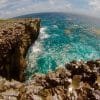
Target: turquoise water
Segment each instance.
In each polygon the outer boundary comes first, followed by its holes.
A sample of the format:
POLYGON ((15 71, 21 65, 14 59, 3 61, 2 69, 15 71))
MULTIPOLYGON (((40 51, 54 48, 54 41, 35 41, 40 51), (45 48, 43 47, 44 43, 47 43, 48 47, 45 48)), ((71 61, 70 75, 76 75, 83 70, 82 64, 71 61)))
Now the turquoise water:
POLYGON ((93 59, 99 59, 100 57, 100 35, 96 35, 94 31, 93 33, 92 29, 99 27, 99 22, 95 23, 88 19, 81 16, 72 15, 56 13, 40 13, 42 14, 31 15, 27 15, 27 17, 37 17, 41 18, 41 28, 39 37, 37 41, 32 46, 29 50, 26 58, 27 60, 28 66, 25 73, 26 73, 27 79, 29 76, 30 78, 32 74, 37 72, 40 73, 46 73, 49 71, 54 70, 57 68, 55 67, 64 66, 64 64, 73 60, 83 60, 85 61, 93 59))

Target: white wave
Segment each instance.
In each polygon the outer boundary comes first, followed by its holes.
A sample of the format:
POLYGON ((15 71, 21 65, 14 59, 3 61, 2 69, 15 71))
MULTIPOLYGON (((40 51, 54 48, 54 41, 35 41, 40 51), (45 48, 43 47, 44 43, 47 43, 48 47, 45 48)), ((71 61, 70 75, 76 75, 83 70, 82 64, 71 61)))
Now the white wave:
POLYGON ((34 68, 35 71, 37 69, 36 65, 37 66, 36 62, 38 58, 38 57, 43 51, 43 46, 41 41, 44 40, 44 39, 49 37, 50 36, 46 33, 47 27, 43 27, 40 29, 40 33, 38 38, 35 42, 31 47, 30 49, 31 53, 30 51, 28 55, 27 54, 27 59, 28 67, 26 68, 34 68))
POLYGON ((37 53, 41 52, 42 45, 41 44, 38 40, 33 44, 32 48, 32 52, 37 53))
POLYGON ((41 28, 40 29, 40 33, 39 37, 40 41, 41 39, 45 39, 49 37, 50 36, 46 33, 47 27, 43 27, 41 28))
POLYGON ((47 27, 43 27, 40 29, 40 33, 38 38, 32 46, 31 49, 31 54, 39 55, 42 51, 42 47, 43 49, 41 41, 42 40, 49 37, 50 36, 46 33, 47 27))
POLYGON ((37 51, 38 53, 41 52, 42 48, 41 40, 42 40, 49 37, 50 36, 46 33, 47 27, 43 27, 41 28, 40 29, 40 33, 38 38, 35 42, 32 47, 32 52, 36 53, 37 51))
POLYGON ((27 57, 28 67, 33 68, 34 68, 35 71, 36 67, 36 65, 35 67, 36 63, 36 60, 38 56, 38 55, 42 53, 42 47, 43 49, 41 42, 40 44, 39 40, 35 41, 35 42, 30 49, 31 49, 31 51, 28 55, 27 57))
POLYGON ((76 24, 73 25, 76 27, 78 27, 78 25, 76 24))
POLYGON ((57 25, 53 25, 53 28, 58 28, 58 26, 57 25))

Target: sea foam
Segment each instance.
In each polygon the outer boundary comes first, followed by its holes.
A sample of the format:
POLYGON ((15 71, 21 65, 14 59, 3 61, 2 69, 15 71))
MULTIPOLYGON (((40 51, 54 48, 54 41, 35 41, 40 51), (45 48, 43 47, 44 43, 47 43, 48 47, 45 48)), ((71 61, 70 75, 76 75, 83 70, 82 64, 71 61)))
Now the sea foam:
POLYGON ((39 37, 40 41, 41 39, 45 39, 49 37, 49 36, 46 32, 48 28, 47 27, 44 27, 40 28, 40 33, 39 37))
POLYGON ((41 28, 40 29, 40 33, 38 38, 32 46, 31 49, 32 49, 31 52, 37 54, 35 53, 40 53, 42 50, 42 43, 40 42, 44 41, 42 40, 48 38, 50 36, 46 33, 47 27, 43 27, 41 28))
POLYGON ((27 58, 28 67, 26 68, 30 68, 29 73, 31 73, 31 71, 33 71, 34 68, 34 72, 37 68, 36 65, 37 67, 36 62, 37 60, 39 55, 43 52, 43 48, 42 41, 50 36, 45 32, 47 31, 47 27, 41 27, 40 29, 40 33, 37 40, 35 42, 31 47, 27 55, 26 60, 27 58), (31 69, 32 67, 32 70, 31 69))

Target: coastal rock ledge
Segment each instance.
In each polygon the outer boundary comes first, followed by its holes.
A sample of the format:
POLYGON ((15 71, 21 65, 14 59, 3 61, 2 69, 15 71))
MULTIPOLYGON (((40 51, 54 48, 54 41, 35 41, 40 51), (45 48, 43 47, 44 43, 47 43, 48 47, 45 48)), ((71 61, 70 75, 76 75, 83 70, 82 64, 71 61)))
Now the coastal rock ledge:
POLYGON ((27 65, 25 59, 26 54, 28 49, 31 45, 37 38, 39 34, 40 28, 40 19, 36 19, 28 18, 26 19, 14 19, 4 20, 0 22, 0 75, 7 78, 8 79, 13 79, 21 81, 25 80, 24 79, 24 69, 25 69, 27 65))
POLYGON ((84 62, 80 61, 80 62, 75 61, 65 64, 65 67, 61 67, 57 68, 54 72, 48 72, 48 74, 35 74, 33 75, 31 80, 26 81, 25 83, 21 83, 17 81, 11 80, 12 81, 7 81, 7 80, 1 77, 0 78, 0 100, 100 100, 100 60, 95 60, 97 61, 90 61, 84 62))

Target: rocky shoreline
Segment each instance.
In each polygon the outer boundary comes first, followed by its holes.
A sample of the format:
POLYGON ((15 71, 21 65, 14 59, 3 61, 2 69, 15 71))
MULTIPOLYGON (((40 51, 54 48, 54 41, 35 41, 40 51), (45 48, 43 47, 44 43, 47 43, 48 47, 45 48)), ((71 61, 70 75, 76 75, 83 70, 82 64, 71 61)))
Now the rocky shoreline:
POLYGON ((89 61, 85 62, 81 61, 79 62, 75 61, 65 64, 65 67, 61 68, 57 68, 54 72, 50 72, 47 74, 46 75, 42 74, 37 74, 33 75, 32 79, 26 82, 27 83, 22 83, 12 80, 13 81, 8 81, 5 79, 1 77, 0 78, 0 100, 100 100, 100 60, 95 60, 97 61, 89 61))
POLYGON ((25 59, 26 54, 28 49, 31 45, 37 38, 39 34, 40 28, 40 19, 34 19, 28 18, 30 19, 26 18, 28 19, 14 19, 4 20, 0 22, 0 75, 7 78, 8 79, 13 79, 11 78, 22 81, 24 80, 24 73, 23 73, 25 68, 26 68, 27 65, 25 59))
POLYGON ((26 54, 28 49, 31 45, 37 38, 39 34, 40 28, 40 19, 11 19, 13 20, 2 21, 0 24, 0 100, 100 100, 100 59, 98 60, 93 61, 93 60, 85 62, 81 61, 79 62, 75 61, 69 62, 71 63, 66 63, 64 67, 57 68, 54 72, 48 72, 48 74, 33 74, 32 79, 22 83, 21 81, 23 81, 24 77, 24 71, 27 65, 25 59, 26 54))

